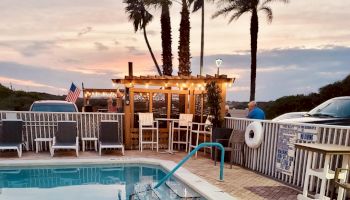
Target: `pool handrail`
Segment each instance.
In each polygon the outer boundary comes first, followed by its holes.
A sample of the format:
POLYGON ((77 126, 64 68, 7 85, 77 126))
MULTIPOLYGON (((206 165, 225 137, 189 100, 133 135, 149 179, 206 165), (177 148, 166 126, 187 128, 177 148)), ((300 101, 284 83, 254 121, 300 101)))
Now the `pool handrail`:
POLYGON ((215 143, 209 142, 207 143, 201 143, 184 158, 164 177, 154 186, 154 189, 158 188, 161 185, 175 173, 185 162, 197 152, 200 148, 210 146, 215 146, 220 148, 221 150, 220 170, 220 181, 223 181, 224 177, 223 179, 224 160, 224 155, 225 153, 223 145, 219 143, 213 142, 215 143))

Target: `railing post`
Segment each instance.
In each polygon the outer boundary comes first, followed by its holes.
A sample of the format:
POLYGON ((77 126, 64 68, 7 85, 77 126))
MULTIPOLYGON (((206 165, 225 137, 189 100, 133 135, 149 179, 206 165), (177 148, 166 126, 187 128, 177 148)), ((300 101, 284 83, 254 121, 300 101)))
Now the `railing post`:
POLYGON ((220 148, 221 149, 221 153, 220 170, 220 181, 223 181, 223 177, 224 161, 224 153, 225 155, 224 147, 219 143, 201 143, 184 158, 177 164, 173 170, 172 170, 155 185, 154 188, 155 189, 159 187, 161 185, 175 173, 185 162, 197 152, 200 148, 210 146, 215 146, 220 148))

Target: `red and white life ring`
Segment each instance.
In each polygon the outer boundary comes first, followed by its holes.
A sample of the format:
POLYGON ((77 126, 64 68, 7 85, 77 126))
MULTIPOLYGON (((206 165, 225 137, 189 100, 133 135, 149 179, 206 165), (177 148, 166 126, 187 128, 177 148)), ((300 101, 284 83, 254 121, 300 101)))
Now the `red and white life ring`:
POLYGON ((245 134, 245 141, 248 147, 253 148, 259 148, 260 144, 261 145, 263 138, 263 128, 261 123, 256 121, 251 123, 250 123, 246 129, 245 134))

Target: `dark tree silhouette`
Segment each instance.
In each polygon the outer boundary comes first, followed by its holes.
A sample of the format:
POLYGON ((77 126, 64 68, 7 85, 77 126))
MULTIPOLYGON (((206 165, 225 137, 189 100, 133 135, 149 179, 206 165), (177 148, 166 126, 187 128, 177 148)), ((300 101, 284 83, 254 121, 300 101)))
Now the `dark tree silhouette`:
POLYGON ((129 14, 129 20, 133 22, 134 30, 136 32, 139 30, 143 30, 143 34, 149 51, 156 67, 159 75, 162 75, 161 71, 154 55, 151 47, 148 40, 146 31, 146 27, 148 24, 153 18, 153 17, 146 9, 143 0, 124 0, 124 1, 127 5, 125 9, 125 12, 129 14))
POLYGON ((267 19, 270 24, 273 18, 272 10, 269 5, 271 2, 275 2, 280 1, 278 2, 288 3, 290 0, 263 0, 265 1, 257 0, 222 0, 218 2, 218 6, 224 6, 220 9, 212 16, 214 18, 222 15, 226 16, 231 14, 229 21, 229 23, 235 20, 239 19, 240 16, 245 13, 251 13, 250 29, 251 43, 251 72, 250 95, 250 101, 255 100, 256 78, 257 56, 257 45, 259 26, 258 11, 263 11, 267 15, 267 19))
POLYGON ((190 62, 190 27, 189 12, 188 7, 187 0, 182 0, 182 5, 181 18, 180 25, 179 52, 179 70, 178 74, 181 75, 185 76, 189 76, 191 75, 190 62))
MULTIPOLYGON (((204 74, 203 73, 203 68, 204 60, 203 62, 204 56, 204 35, 205 17, 204 19, 205 13, 205 0, 189 0, 189 4, 192 5, 193 3, 193 11, 191 12, 195 12, 201 9, 201 43, 200 60, 200 75, 204 74)), ((214 2, 214 0, 208 0, 206 1, 214 2)))
POLYGON ((145 0, 145 4, 149 6, 152 5, 156 7, 157 8, 161 7, 161 28, 162 48, 163 72, 163 75, 166 75, 171 76, 173 71, 172 66, 172 47, 171 49, 172 44, 171 27, 170 12, 169 8, 172 4, 171 0, 145 0))

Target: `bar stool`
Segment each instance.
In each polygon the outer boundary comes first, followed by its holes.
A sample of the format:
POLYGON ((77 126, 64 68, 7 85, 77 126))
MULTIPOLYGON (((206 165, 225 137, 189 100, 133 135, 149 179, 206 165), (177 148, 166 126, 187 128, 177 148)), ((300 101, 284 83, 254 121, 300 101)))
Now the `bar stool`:
POLYGON ((138 113, 139 117, 139 149, 142 153, 144 143, 145 144, 151 144, 151 148, 153 151, 153 146, 155 143, 157 152, 158 152, 159 146, 158 148, 159 138, 159 130, 158 121, 154 120, 153 115, 153 113, 138 113), (144 140, 143 135, 143 131, 145 131, 146 130, 150 130, 151 132, 151 141, 149 140, 144 140), (156 139, 154 142, 154 132, 156 132, 156 139))
MULTIPOLYGON (((192 149, 196 148, 199 144, 199 140, 201 133, 203 136, 203 142, 207 142, 207 141, 211 142, 212 138, 212 124, 208 118, 209 118, 209 115, 205 123, 198 123, 194 122, 190 123, 191 125, 190 137, 189 142, 189 146, 188 153, 190 153, 192 149), (194 134, 196 138, 195 140, 195 144, 192 144, 192 137, 194 134), (207 138, 208 136, 208 140, 207 138)), ((212 155, 212 149, 211 147, 207 147, 205 148, 209 148, 212 155)), ((197 156, 197 151, 195 156, 196 158, 197 156)), ((205 155, 205 151, 204 149, 204 153, 205 155)))
POLYGON ((180 114, 179 119, 178 121, 172 121, 172 146, 174 146, 174 144, 178 144, 178 149, 180 149, 180 144, 185 144, 185 150, 187 153, 188 149, 188 141, 189 131, 191 127, 191 123, 193 119, 193 114, 180 114), (181 140, 181 132, 182 134, 185 130, 185 141, 181 140), (175 131, 177 131, 177 140, 174 140, 175 131))

